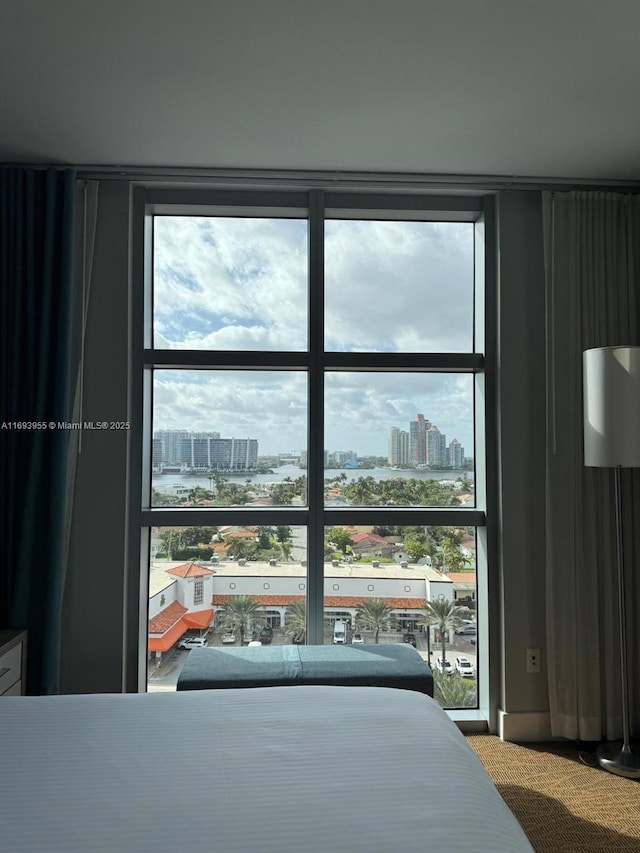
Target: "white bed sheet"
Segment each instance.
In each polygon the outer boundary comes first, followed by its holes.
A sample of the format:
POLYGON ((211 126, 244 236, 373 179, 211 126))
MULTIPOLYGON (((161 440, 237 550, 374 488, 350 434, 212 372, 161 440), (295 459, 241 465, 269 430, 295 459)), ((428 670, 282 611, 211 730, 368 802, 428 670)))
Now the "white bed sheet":
POLYGON ((434 701, 419 692, 367 687, 297 686, 129 695, 96 695, 45 697, 3 697, 0 702, 0 851, 11 853, 182 853, 213 850, 223 853, 326 853, 377 853, 382 851, 457 853, 522 853, 533 848, 460 732, 434 701))

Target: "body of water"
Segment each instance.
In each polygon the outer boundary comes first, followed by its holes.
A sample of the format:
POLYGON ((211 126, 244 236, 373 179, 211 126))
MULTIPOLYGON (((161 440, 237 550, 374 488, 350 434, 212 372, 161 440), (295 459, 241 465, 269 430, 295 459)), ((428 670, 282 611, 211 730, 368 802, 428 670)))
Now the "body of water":
MULTIPOLYGON (((379 468, 371 469, 325 469, 325 479, 345 474, 348 482, 364 477, 370 476, 377 481, 399 478, 409 478, 445 481, 456 481, 466 475, 470 481, 474 480, 474 471, 456 471, 452 470, 438 471, 379 468)), ((194 474, 180 474, 172 473, 158 474, 154 473, 152 479, 153 486, 160 491, 169 494, 175 493, 177 488, 193 488, 197 486, 207 489, 211 486, 210 478, 200 473, 194 474)), ((222 476, 231 482, 244 483, 248 480, 255 485, 281 482, 288 477, 292 480, 306 474, 306 470, 293 465, 284 465, 273 469, 273 473, 267 474, 235 473, 231 474, 222 472, 222 476)))

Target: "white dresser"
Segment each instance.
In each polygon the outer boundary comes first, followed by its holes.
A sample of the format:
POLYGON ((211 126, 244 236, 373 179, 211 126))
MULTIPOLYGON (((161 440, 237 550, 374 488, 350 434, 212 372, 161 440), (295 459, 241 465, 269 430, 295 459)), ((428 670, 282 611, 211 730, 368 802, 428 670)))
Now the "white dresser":
POLYGON ((0 633, 0 696, 13 695, 24 695, 26 686, 26 653, 27 631, 8 630, 2 629, 0 633))

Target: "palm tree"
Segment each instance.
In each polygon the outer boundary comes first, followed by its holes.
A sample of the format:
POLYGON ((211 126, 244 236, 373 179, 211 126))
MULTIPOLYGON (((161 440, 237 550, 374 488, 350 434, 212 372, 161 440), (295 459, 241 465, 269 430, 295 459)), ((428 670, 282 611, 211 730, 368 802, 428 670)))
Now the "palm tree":
POLYGON ((417 624, 420 626, 429 626, 434 625, 440 633, 442 644, 442 663, 444 667, 446 656, 445 640, 447 631, 455 628, 463 622, 465 609, 446 599, 438 599, 427 603, 424 608, 424 615, 420 617, 417 624))
POLYGON ((443 536, 442 545, 442 567, 443 571, 456 572, 464 571, 473 561, 469 558, 464 556, 460 550, 460 546, 462 538, 462 531, 449 531, 443 536))
POLYGON ((357 611, 355 619, 357 626, 375 631, 375 643, 379 643, 379 633, 381 628, 385 627, 388 623, 392 609, 384 600, 376 598, 363 600, 357 611))
POLYGON ((296 600, 288 606, 285 615, 285 632, 291 634, 292 639, 298 639, 303 637, 306 631, 306 603, 304 597, 296 600))
POLYGON ((265 615, 262 607, 252 596, 238 595, 230 598, 225 606, 222 616, 220 624, 223 630, 233 632, 239 629, 240 633, 241 645, 244 641, 245 634, 250 627, 255 627, 264 622, 265 615))
POLYGON ((436 672, 433 673, 434 681, 434 697, 439 704, 444 708, 462 708, 475 706, 476 702, 476 693, 477 689, 475 683, 471 683, 457 675, 450 676, 436 672))

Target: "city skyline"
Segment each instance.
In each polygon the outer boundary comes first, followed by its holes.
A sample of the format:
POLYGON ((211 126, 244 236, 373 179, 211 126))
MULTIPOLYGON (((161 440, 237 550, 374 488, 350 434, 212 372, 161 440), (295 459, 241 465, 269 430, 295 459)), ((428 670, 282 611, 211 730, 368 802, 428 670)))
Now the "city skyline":
MULTIPOLYGON (((221 436, 220 431, 166 430, 160 429, 153 432, 153 466, 187 465, 196 468, 213 468, 237 467, 243 470, 258 467, 261 459, 295 459, 306 465, 307 450, 292 449, 273 454, 260 453, 258 440, 247 436, 221 436)), ((425 456, 417 455, 410 442, 410 431, 402 430, 396 426, 390 427, 386 459, 390 466, 407 467, 447 467, 462 468, 468 460, 464 455, 464 448, 455 436, 447 446, 445 437, 431 421, 425 419, 421 413, 409 424, 425 423, 425 456), (434 432, 440 440, 436 449, 430 452, 428 448, 428 437, 430 432, 434 432)), ((368 457, 384 458, 384 454, 362 454, 352 448, 342 448, 324 449, 325 466, 336 467, 352 467, 357 460, 368 457)))
MULTIPOLYGON (((191 371, 155 370, 154 378, 153 431, 188 429, 194 432, 218 432, 222 437, 255 438, 259 443, 261 456, 306 451, 307 435, 307 377, 302 371, 191 371)), ((387 456, 389 431, 392 426, 411 423, 417 412, 429 412, 443 434, 457 438, 464 448, 473 449, 473 427, 474 381, 472 376, 465 374, 364 373, 330 372, 325 375, 325 447, 330 450, 353 450, 364 456, 387 456)))

